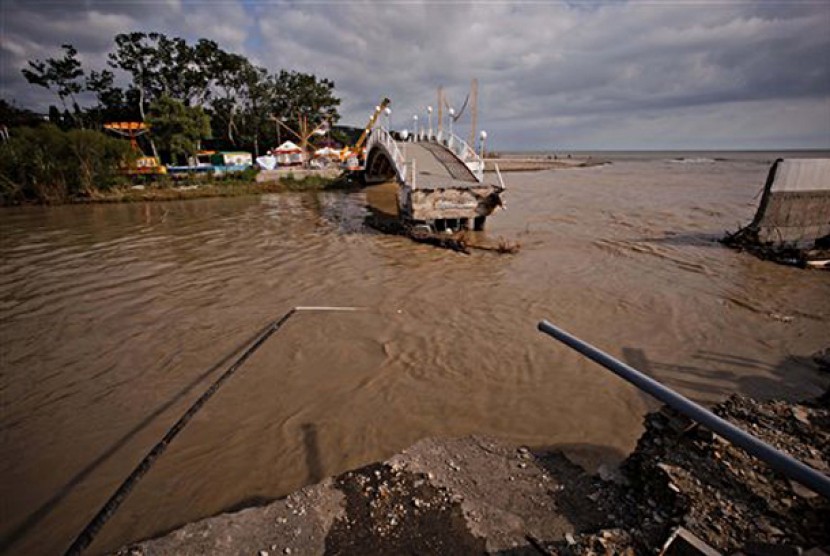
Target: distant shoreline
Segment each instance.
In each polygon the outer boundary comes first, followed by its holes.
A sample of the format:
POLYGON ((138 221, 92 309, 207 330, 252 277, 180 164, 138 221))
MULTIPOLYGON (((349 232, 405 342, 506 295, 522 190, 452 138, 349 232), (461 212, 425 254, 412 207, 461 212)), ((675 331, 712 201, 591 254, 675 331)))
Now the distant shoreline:
POLYGON ((494 172, 497 165, 500 172, 542 171, 542 170, 580 168, 590 167, 603 165, 608 163, 606 159, 580 158, 555 158, 552 156, 529 156, 523 157, 513 156, 501 158, 485 158, 485 172, 494 172))
POLYGON ((533 159, 555 157, 559 160, 574 159, 599 159, 610 162, 621 161, 686 160, 699 160, 708 159, 714 162, 723 161, 741 161, 765 163, 770 163, 779 158, 830 158, 830 149, 778 149, 756 150, 723 150, 711 149, 689 150, 568 150, 553 149, 549 150, 498 151, 498 160, 522 159, 533 159))

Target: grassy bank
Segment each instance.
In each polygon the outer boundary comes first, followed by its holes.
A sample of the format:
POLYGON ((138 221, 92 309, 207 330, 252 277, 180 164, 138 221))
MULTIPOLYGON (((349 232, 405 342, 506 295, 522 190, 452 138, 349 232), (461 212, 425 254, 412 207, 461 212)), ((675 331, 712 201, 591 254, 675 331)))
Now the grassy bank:
POLYGON ((217 197, 236 197, 271 193, 351 189, 358 186, 355 182, 344 177, 307 176, 303 179, 297 179, 290 174, 277 180, 259 183, 247 176, 220 178, 185 178, 178 180, 165 179, 144 184, 114 186, 105 190, 89 189, 82 194, 69 197, 57 197, 49 199, 33 199, 4 202, 5 206, 32 204, 75 204, 170 201, 217 197))
POLYGON ((294 172, 260 172, 252 168, 236 174, 216 176, 200 175, 126 176, 121 169, 135 165, 136 152, 131 149, 129 143, 93 130, 73 129, 65 132, 53 125, 16 128, 11 138, 0 143, 0 206, 85 203, 132 202, 178 200, 209 197, 227 197, 287 191, 311 191, 352 188, 354 183, 338 174, 336 170, 322 171, 299 169, 294 172))

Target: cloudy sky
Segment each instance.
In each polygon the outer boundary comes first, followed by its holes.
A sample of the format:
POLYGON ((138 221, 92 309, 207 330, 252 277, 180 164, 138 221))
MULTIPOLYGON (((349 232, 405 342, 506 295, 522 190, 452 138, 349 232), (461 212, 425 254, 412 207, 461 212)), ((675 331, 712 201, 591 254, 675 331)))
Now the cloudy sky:
POLYGON ((158 0, 0 0, 0 95, 23 106, 42 110, 55 101, 48 91, 28 85, 19 73, 27 60, 60 55, 60 44, 69 42, 77 47, 86 69, 103 69, 117 32, 157 31, 191 40, 207 37, 271 70, 294 69, 333 79, 342 101, 343 124, 362 125, 381 96, 392 98, 393 127, 411 126, 413 113, 426 119, 426 106, 436 102, 436 87, 443 84, 453 105, 460 106, 474 77, 479 79, 479 123, 490 134, 490 146, 497 149, 720 149, 830 148, 830 0, 748 1, 708 0, 553 2, 523 1, 367 1, 158 0))

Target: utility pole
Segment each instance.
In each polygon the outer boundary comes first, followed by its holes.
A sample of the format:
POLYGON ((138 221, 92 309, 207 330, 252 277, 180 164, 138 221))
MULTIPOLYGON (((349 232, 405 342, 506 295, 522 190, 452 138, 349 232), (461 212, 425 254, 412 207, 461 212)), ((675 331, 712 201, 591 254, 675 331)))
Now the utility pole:
POLYGON ((468 144, 472 146, 475 144, 477 123, 477 108, 478 86, 478 80, 474 78, 471 84, 470 104, 471 112, 471 125, 468 144))

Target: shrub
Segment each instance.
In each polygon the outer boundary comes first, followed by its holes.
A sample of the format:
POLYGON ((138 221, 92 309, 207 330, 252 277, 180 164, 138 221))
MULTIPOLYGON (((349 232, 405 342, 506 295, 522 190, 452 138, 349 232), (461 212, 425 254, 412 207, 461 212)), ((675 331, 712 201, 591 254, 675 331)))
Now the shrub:
POLYGON ((73 130, 66 133, 53 125, 44 125, 34 128, 22 127, 11 130, 11 138, 0 146, 0 201, 5 204, 35 201, 45 203, 63 201, 73 197, 91 195, 97 190, 107 190, 119 182, 118 170, 134 156, 128 143, 93 130, 73 130))

